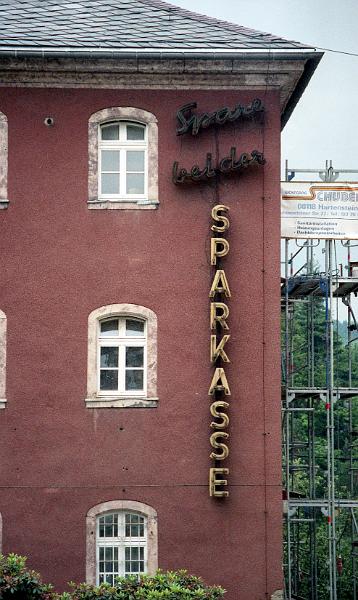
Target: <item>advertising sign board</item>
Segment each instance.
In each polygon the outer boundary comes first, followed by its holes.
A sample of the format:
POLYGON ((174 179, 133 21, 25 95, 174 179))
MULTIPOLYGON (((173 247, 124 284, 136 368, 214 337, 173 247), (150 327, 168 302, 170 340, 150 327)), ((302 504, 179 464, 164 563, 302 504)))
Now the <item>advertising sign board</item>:
POLYGON ((337 182, 333 183, 307 182, 292 181, 281 183, 281 237, 286 238, 311 238, 334 239, 358 239, 358 183, 337 182))

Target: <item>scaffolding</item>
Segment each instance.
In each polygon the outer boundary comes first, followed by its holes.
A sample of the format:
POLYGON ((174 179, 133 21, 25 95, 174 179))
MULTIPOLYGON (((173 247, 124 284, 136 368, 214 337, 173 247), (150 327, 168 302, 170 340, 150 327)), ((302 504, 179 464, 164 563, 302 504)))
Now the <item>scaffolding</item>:
MULTIPOLYGON (((355 316, 358 292, 358 263, 352 259, 358 251, 358 241, 283 239, 284 252, 281 277, 281 292, 283 332, 282 341, 282 402, 284 509, 284 563, 286 600, 358 600, 358 344, 358 324, 355 316)), ((292 180, 297 173, 315 172, 325 182, 335 181, 341 173, 356 172, 334 168, 328 160, 324 170, 289 169, 286 161, 286 181, 292 180)))

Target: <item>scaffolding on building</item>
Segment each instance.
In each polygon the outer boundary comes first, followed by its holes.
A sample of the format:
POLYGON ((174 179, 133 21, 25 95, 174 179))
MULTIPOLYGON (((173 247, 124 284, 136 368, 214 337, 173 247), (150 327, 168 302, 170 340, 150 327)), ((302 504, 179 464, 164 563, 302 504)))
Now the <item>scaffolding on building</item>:
MULTIPOLYGON (((346 240, 283 239, 284 253, 282 262, 281 291, 283 330, 282 342, 283 412, 284 527, 285 531, 284 548, 285 600, 358 600, 358 344, 358 318, 356 306, 358 293, 358 261, 353 259, 358 250, 358 241, 346 240)), ((325 169, 289 169, 286 161, 286 181, 290 181, 299 173, 316 173, 323 182, 333 182, 343 173, 358 172, 335 168, 327 160, 325 169)))

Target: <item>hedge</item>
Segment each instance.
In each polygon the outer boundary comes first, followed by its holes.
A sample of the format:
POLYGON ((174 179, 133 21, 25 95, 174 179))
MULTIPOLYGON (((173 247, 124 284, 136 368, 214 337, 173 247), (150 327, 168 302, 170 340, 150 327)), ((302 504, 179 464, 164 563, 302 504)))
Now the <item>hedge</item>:
POLYGON ((26 568, 26 558, 15 554, 4 556, 0 554, 0 600, 223 600, 225 590, 218 586, 207 586, 201 578, 190 575, 184 570, 163 572, 159 570, 155 576, 142 575, 138 580, 135 576, 124 578, 118 578, 113 586, 106 583, 96 586, 83 583, 81 584, 69 583, 71 591, 60 594, 55 592, 52 585, 43 583, 39 574, 26 568))

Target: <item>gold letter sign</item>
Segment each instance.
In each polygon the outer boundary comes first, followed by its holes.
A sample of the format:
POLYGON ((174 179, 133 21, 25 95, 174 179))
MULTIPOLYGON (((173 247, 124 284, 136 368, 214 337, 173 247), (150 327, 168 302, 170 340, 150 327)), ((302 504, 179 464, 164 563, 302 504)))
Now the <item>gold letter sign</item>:
POLYGON ((208 394, 213 400, 210 409, 210 413, 216 420, 212 421, 210 427, 215 430, 210 436, 210 443, 213 450, 210 455, 215 465, 209 472, 209 497, 224 498, 230 495, 227 490, 228 482, 226 476, 229 476, 229 468, 216 466, 229 456, 229 445, 222 440, 228 441, 229 434, 226 430, 229 424, 229 418, 225 411, 229 409, 229 403, 221 398, 231 395, 229 384, 222 364, 230 362, 225 346, 229 341, 230 335, 223 332, 230 330, 227 321, 229 314, 229 307, 222 301, 232 297, 225 272, 221 267, 220 261, 229 254, 230 246, 225 237, 218 237, 218 233, 222 235, 229 229, 230 222, 226 214, 230 209, 224 205, 216 205, 211 212, 213 221, 211 229, 215 237, 211 237, 211 265, 216 267, 209 295, 211 300, 210 307, 210 360, 215 369, 212 376, 208 394))

